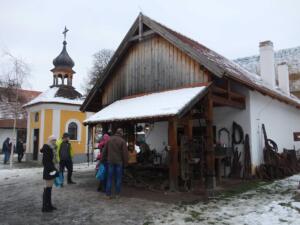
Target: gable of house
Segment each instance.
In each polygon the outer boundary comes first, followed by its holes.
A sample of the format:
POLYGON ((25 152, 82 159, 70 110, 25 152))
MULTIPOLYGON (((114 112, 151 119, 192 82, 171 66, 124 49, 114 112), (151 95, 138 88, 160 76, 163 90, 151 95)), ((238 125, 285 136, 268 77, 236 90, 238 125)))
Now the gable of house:
POLYGON ((259 76, 244 69, 240 66, 195 41, 168 28, 144 15, 140 14, 121 43, 108 65, 101 79, 100 78, 89 94, 81 107, 81 111, 98 111, 104 106, 125 96, 146 92, 163 90, 169 88, 182 86, 199 82, 204 82, 210 80, 210 75, 214 75, 214 77, 224 77, 235 81, 249 88, 270 96, 293 106, 300 108, 300 101, 291 97, 276 89, 271 88, 263 82, 259 76))
POLYGON ((115 101, 128 96, 177 88, 195 83, 200 83, 207 82, 209 79, 208 71, 204 69, 201 65, 179 49, 158 35, 151 36, 152 37, 139 42, 135 42, 127 51, 125 55, 113 72, 112 71, 103 88, 101 94, 101 101, 103 106, 110 104, 115 101))

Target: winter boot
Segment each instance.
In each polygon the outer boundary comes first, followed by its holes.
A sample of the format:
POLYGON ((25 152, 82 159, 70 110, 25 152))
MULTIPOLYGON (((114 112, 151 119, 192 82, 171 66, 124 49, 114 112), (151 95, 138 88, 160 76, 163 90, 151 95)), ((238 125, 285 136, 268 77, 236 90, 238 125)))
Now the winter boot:
POLYGON ((44 188, 43 197, 43 201, 42 212, 50 212, 52 211, 49 206, 48 202, 47 189, 48 188, 44 188))
POLYGON ((70 184, 76 184, 76 182, 72 181, 72 171, 68 171, 68 179, 67 183, 70 184))
POLYGON ((50 190, 48 190, 49 194, 49 208, 52 210, 57 210, 57 208, 52 205, 52 187, 47 188, 50 190))

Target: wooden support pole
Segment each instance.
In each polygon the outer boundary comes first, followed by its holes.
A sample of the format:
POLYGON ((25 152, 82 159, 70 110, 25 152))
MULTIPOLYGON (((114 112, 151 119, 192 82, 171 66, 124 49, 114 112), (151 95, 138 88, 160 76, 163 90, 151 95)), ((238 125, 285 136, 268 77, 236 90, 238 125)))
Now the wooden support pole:
POLYGON ((170 161, 169 164, 169 173, 170 187, 170 191, 176 191, 178 187, 178 155, 177 136, 177 120, 175 119, 171 119, 169 120, 168 129, 168 141, 170 149, 169 150, 169 157, 170 161))
POLYGON ((135 143, 135 125, 132 123, 130 123, 126 125, 127 137, 128 144, 133 144, 134 147, 135 143))
POLYGON ((215 155, 213 143, 213 103, 211 91, 208 92, 206 103, 206 155, 206 167, 207 165, 206 172, 206 179, 205 181, 207 190, 210 192, 212 190, 216 187, 215 172, 215 155))

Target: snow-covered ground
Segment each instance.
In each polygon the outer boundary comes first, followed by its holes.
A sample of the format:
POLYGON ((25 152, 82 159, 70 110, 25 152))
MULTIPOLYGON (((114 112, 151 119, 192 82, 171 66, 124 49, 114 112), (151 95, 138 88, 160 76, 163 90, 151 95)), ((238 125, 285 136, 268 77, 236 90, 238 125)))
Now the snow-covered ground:
POLYGON ((102 224, 124 224, 132 225, 163 224, 178 225, 185 224, 256 225, 266 225, 289 224, 296 225, 300 224, 300 196, 297 190, 300 175, 296 175, 286 179, 274 182, 270 184, 258 185, 258 187, 249 191, 236 195, 226 194, 208 202, 201 202, 193 205, 179 204, 168 204, 131 197, 123 197, 118 200, 107 200, 103 194, 95 191, 97 183, 94 178, 94 165, 88 167, 87 164, 75 165, 74 180, 78 183, 75 185, 67 185, 63 188, 54 188, 53 193, 53 202, 59 209, 57 212, 48 214, 41 213, 41 196, 43 187, 42 172, 42 168, 18 169, 0 169, 0 225, 39 224, 71 224, 81 225, 102 224))
POLYGON ((185 224, 199 224, 204 225, 208 224, 249 225, 282 225, 287 224, 296 225, 300 225, 300 203, 299 194, 297 191, 298 184, 300 180, 300 175, 296 175, 286 179, 273 182, 272 184, 264 185, 260 186, 254 190, 233 196, 221 196, 217 199, 204 203, 199 203, 195 205, 178 205, 169 209, 153 220, 153 224, 172 224, 176 225, 185 224))
POLYGON ((160 209, 164 207, 164 204, 135 198, 129 198, 123 197, 119 199, 109 200, 105 198, 104 194, 96 192, 97 184, 94 175, 94 171, 95 165, 87 166, 87 164, 74 165, 74 180, 78 183, 75 185, 66 185, 62 188, 53 188, 53 203, 58 209, 55 213, 41 213, 43 184, 42 175, 42 168, 20 169, 15 169, 11 170, 5 169, 0 169, 0 225, 93 225, 103 224, 120 225, 130 225, 143 224, 152 213, 158 213, 160 209))

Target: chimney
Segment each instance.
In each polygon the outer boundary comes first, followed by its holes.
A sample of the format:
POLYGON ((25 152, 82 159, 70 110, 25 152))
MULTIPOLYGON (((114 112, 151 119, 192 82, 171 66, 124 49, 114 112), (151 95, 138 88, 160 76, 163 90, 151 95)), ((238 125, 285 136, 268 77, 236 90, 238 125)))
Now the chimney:
POLYGON ((274 88, 276 87, 275 72, 275 65, 274 56, 273 43, 270 41, 259 42, 260 58, 260 73, 263 81, 267 83, 270 87, 274 88))
POLYGON ((277 71, 278 69, 278 78, 279 88, 285 93, 289 95, 290 95, 289 81, 289 77, 288 66, 285 62, 278 64, 277 71))

